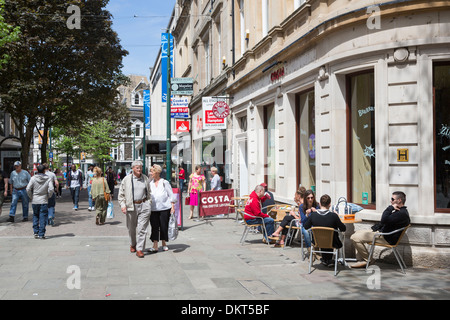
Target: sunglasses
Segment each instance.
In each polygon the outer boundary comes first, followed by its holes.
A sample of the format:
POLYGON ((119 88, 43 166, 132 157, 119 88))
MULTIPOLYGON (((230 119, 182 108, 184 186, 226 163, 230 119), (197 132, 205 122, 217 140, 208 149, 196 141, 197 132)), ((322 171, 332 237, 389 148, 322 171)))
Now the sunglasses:
POLYGON ((395 201, 397 199, 391 198, 391 201, 395 201))

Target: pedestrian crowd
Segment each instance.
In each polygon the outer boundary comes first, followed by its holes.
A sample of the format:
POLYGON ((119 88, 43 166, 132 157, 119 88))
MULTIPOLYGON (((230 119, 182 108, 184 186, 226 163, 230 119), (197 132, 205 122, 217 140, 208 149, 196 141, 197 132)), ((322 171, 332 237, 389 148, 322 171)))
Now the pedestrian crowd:
MULTIPOLYGON (((127 175, 124 169, 116 176, 110 166, 103 175, 101 168, 90 165, 85 175, 73 164, 66 176, 66 188, 70 189, 74 211, 78 210, 79 195, 82 188, 88 190, 89 211, 96 211, 95 224, 104 225, 108 207, 114 196, 114 188, 120 182, 117 199, 122 213, 126 215, 126 223, 129 235, 130 251, 140 258, 145 256, 145 252, 154 253, 159 251, 159 242, 162 241, 162 251, 169 250, 167 244, 169 240, 169 220, 175 212, 175 205, 178 200, 174 194, 170 182, 163 178, 164 169, 156 163, 150 168, 149 177, 143 173, 143 165, 141 161, 134 161, 131 166, 131 172, 127 175), (151 233, 149 238, 152 242, 152 247, 147 250, 145 246, 149 223, 151 227, 151 233)), ((293 224, 300 230, 306 248, 309 252, 314 244, 314 240, 309 232, 312 227, 326 227, 345 232, 346 228, 335 210, 331 209, 331 197, 324 193, 317 202, 314 190, 307 190, 302 186, 296 192, 294 200, 298 208, 287 213, 275 230, 275 221, 268 213, 268 208, 275 206, 274 197, 265 183, 260 183, 250 194, 244 208, 246 225, 265 225, 260 230, 263 234, 263 242, 273 244, 277 247, 284 247, 293 238, 287 239, 288 231, 293 224)), ((30 200, 33 213, 33 230, 35 238, 45 239, 46 225, 55 225, 55 199, 61 196, 64 177, 59 168, 53 173, 45 163, 37 166, 37 172, 32 177, 27 171, 22 169, 20 161, 16 161, 10 176, 0 170, 0 213, 9 185, 12 198, 8 221, 13 223, 19 199, 22 203, 23 221, 28 221, 28 213, 30 200)), ((368 261, 369 255, 366 244, 371 244, 377 232, 390 232, 407 226, 411 223, 406 205, 406 195, 399 190, 392 194, 391 203, 384 211, 380 221, 370 230, 358 230, 351 237, 358 260, 352 267, 356 268, 365 267, 374 261, 368 261)), ((193 218, 195 207, 198 207, 200 192, 206 191, 206 178, 198 164, 188 180, 186 204, 190 205, 189 219, 193 218)), ((210 181, 211 190, 221 190, 221 178, 216 167, 211 167, 212 177, 210 181)), ((382 245, 393 245, 398 241, 400 234, 395 234, 377 237, 376 243, 382 245)), ((332 254, 324 248, 320 259, 323 265, 333 266, 332 254)), ((183 192, 185 177, 185 170, 180 165, 178 174, 181 194, 183 192)), ((341 248, 343 243, 336 232, 332 242, 334 248, 341 248)))

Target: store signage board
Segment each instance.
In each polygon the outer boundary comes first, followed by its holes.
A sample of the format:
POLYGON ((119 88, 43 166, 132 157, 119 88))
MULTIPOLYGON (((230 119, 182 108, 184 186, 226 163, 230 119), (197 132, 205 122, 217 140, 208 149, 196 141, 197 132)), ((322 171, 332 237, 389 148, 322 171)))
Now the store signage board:
POLYGON ((171 81, 171 91, 172 95, 193 95, 193 78, 172 78, 171 81))
POLYGON ((189 118, 189 99, 187 98, 171 98, 171 118, 189 118))
POLYGON ((215 97, 202 97, 203 119, 203 130, 220 129, 226 129, 226 116, 218 118, 217 115, 222 116, 227 112, 226 109, 228 108, 224 108, 224 103, 223 99, 215 97), (217 111, 218 102, 219 102, 220 112, 217 111))

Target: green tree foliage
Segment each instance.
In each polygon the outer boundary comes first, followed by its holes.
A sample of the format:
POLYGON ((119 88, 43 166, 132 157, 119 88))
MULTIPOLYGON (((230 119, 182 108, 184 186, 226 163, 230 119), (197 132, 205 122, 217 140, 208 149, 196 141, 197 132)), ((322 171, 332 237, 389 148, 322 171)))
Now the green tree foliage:
MULTIPOLYGON (((17 41, 19 37, 20 29, 19 27, 13 27, 10 25, 4 22, 3 13, 4 13, 4 9, 3 9, 5 1, 4 0, 0 0, 0 48, 4 46, 6 44, 15 41, 17 41)), ((8 53, 3 53, 0 57, 0 70, 4 64, 8 61, 9 57, 8 53)))
POLYGON ((50 127, 72 128, 76 130, 88 121, 96 121, 106 119, 117 122, 127 122, 124 106, 116 102, 117 87, 128 80, 121 72, 123 58, 128 52, 123 49, 116 32, 112 30, 111 14, 105 8, 109 0, 60 1, 44 0, 8 0, 5 4, 4 21, 14 27, 20 27, 21 33, 18 41, 5 44, 0 50, 0 56, 8 52, 10 59, 0 72, 0 88, 1 108, 12 116, 18 127, 23 129, 20 135, 22 146, 22 160, 25 166, 28 162, 28 157, 33 131, 38 122, 44 125, 42 160, 46 161, 47 132, 50 127), (73 14, 66 11, 71 4, 80 8, 80 29, 68 29, 67 21, 71 19, 73 14))

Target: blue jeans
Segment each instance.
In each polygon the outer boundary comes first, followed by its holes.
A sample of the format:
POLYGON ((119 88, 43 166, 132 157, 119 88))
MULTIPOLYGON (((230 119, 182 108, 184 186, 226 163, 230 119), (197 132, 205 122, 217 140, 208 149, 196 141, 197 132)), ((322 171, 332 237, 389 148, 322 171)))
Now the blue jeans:
POLYGON ((48 219, 48 205, 46 204, 32 204, 33 212, 33 228, 34 234, 38 234, 39 237, 43 237, 45 234, 47 221, 48 219))
POLYGON ((48 217, 49 219, 53 219, 55 216, 55 212, 56 198, 56 194, 53 194, 51 198, 48 199, 48 217))
POLYGON ((92 185, 88 185, 87 189, 88 193, 89 208, 94 207, 95 205, 95 200, 92 199, 92 196, 91 191, 92 185))
POLYGON ((23 218, 28 218, 29 204, 29 199, 27 194, 26 189, 18 190, 14 188, 13 187, 12 199, 9 216, 10 216, 14 217, 16 212, 17 205, 19 198, 21 198, 22 204, 23 218))
POLYGON ((274 232, 274 219, 269 217, 265 218, 257 218, 245 221, 250 225, 255 224, 260 224, 262 219, 264 220, 265 227, 267 232, 267 234, 263 234, 263 235, 267 242, 268 240, 269 242, 268 236, 272 235, 274 232))
POLYGON ((301 233, 302 231, 304 241, 307 248, 310 247, 311 247, 311 241, 309 232, 302 226, 301 229, 301 233))
POLYGON ((80 186, 74 188, 70 188, 70 190, 73 202, 75 208, 78 208, 78 204, 79 198, 80 186))

